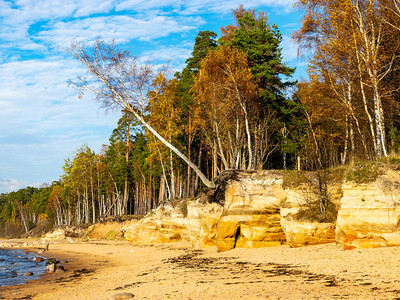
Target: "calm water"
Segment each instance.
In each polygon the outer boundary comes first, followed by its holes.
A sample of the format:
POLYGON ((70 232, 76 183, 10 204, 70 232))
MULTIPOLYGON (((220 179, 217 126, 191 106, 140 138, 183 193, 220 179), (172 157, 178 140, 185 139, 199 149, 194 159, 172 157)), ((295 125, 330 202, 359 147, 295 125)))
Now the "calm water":
POLYGON ((39 263, 34 259, 39 255, 31 253, 26 254, 25 251, 17 250, 0 250, 0 286, 16 285, 25 283, 26 281, 31 280, 38 279, 41 274, 44 274, 45 270, 45 261, 39 263), (33 272, 34 276, 23 276, 28 272, 33 272))

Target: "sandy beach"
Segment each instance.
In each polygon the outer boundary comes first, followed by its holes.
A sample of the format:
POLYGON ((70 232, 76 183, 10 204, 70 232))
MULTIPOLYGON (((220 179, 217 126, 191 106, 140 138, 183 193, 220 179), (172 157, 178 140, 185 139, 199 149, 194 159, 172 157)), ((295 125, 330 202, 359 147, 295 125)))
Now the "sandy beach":
MULTIPOLYGON (((108 299, 116 294, 125 293, 133 294, 135 299, 400 299, 400 247, 353 250, 344 251, 340 245, 332 244, 294 248, 284 245, 276 247, 252 249, 236 249, 218 254, 215 247, 203 249, 193 249, 189 243, 183 242, 150 246, 136 246, 124 241, 75 241, 49 243, 49 251, 43 254, 48 257, 55 257, 62 261, 67 271, 63 274, 47 274, 41 279, 23 285, 0 288, 0 296, 4 299, 108 299)), ((14 245, 24 243, 19 240, 7 241, 14 245)))

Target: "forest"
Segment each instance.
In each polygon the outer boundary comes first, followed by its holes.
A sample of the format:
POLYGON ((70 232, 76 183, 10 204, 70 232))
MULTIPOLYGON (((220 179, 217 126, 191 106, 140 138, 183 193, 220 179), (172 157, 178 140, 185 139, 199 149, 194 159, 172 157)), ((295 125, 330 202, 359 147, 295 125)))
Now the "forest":
POLYGON ((190 198, 207 189, 216 187, 216 178, 225 171, 233 169, 248 170, 276 169, 319 170, 346 165, 355 160, 375 160, 398 152, 400 145, 400 0, 298 0, 295 6, 304 12, 300 29, 292 34, 299 47, 299 58, 308 64, 308 79, 297 83, 292 77, 295 70, 282 62, 281 35, 276 25, 269 23, 266 12, 245 9, 241 6, 232 11, 234 23, 221 28, 220 36, 211 31, 200 31, 196 37, 192 53, 182 71, 173 74, 167 65, 160 69, 112 43, 99 40, 93 45, 73 41, 66 52, 76 58, 87 70, 87 74, 79 74, 70 82, 78 91, 95 97, 101 107, 120 110, 122 115, 107 144, 97 154, 87 145, 81 145, 71 157, 65 159, 62 176, 48 185, 38 188, 28 187, 15 192, 0 195, 0 221, 3 228, 18 228, 25 233, 42 224, 49 226, 93 223, 108 216, 143 215, 163 202, 179 198, 190 198))

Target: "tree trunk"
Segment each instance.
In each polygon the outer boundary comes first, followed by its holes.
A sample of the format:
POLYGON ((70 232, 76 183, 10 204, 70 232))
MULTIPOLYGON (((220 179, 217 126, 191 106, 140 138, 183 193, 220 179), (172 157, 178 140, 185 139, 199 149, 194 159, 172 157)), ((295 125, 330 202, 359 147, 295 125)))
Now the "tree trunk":
POLYGON ((25 218, 25 213, 24 215, 22 201, 17 201, 20 213, 21 223, 23 224, 26 234, 28 234, 29 230, 28 226, 27 221, 25 218))
POLYGON ((164 201, 165 189, 165 180, 163 176, 161 176, 160 181, 159 198, 159 203, 162 203, 164 201))
POLYGON ((247 111, 245 105, 243 104, 241 104, 244 113, 245 119, 245 125, 247 137, 247 144, 249 156, 249 160, 247 169, 250 170, 253 168, 252 164, 253 158, 253 154, 251 144, 251 136, 249 127, 247 111))
POLYGON ((171 199, 174 199, 176 196, 176 189, 175 182, 174 169, 172 155, 172 151, 170 151, 170 170, 171 190, 171 199))

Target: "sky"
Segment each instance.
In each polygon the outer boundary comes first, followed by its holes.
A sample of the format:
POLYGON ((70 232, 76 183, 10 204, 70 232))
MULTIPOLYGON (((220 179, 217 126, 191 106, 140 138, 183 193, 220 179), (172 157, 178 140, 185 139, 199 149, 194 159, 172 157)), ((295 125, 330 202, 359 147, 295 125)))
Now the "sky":
POLYGON ((244 8, 268 11, 269 22, 277 24, 283 36, 282 49, 284 62, 291 67, 298 67, 294 77, 299 80, 305 76, 304 66, 297 58, 297 48, 290 38, 291 34, 300 27, 301 12, 293 8, 294 0, 180 0, 14 0, 0 0, 0 193, 14 191, 27 186, 39 186, 59 179, 65 159, 73 156, 77 148, 86 143, 97 154, 102 145, 106 144, 120 116, 120 111, 105 111, 93 100, 93 96, 89 94, 80 99, 77 92, 67 83, 86 71, 64 51, 72 40, 81 40, 90 44, 99 37, 105 40, 115 39, 119 47, 143 58, 151 59, 154 64, 162 64, 169 61, 173 70, 180 71, 192 51, 195 38, 200 30, 210 30, 220 34, 220 27, 234 23, 230 11, 242 3, 244 8))

